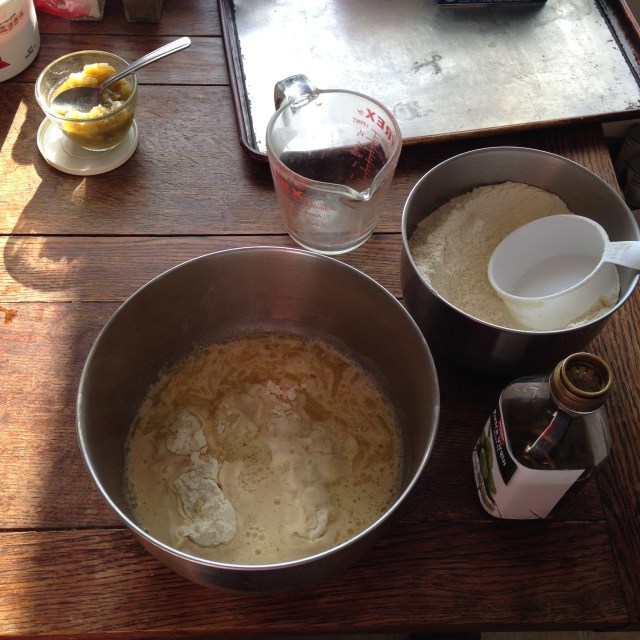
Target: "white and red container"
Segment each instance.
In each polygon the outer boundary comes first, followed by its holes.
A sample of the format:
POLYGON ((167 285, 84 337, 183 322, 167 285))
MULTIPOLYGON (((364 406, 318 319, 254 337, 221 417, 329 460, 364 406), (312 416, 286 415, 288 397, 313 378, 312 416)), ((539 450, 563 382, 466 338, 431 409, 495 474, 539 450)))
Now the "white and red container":
POLYGON ((35 8, 32 0, 0 0, 0 82, 13 77, 23 71, 35 59, 40 47, 40 36, 35 8))

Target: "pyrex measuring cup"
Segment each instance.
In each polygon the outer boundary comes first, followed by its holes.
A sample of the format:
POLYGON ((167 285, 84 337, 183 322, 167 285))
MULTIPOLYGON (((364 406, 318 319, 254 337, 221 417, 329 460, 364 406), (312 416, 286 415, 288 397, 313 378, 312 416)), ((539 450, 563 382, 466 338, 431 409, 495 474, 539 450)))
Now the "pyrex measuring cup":
POLYGON ((271 118, 266 131, 266 145, 269 162, 286 229, 293 239, 304 248, 323 254, 340 254, 356 248, 369 238, 377 222, 383 202, 389 189, 401 149, 401 133, 395 118, 384 106, 374 99, 352 91, 316 89, 303 74, 277 82, 274 93, 276 111, 271 118))

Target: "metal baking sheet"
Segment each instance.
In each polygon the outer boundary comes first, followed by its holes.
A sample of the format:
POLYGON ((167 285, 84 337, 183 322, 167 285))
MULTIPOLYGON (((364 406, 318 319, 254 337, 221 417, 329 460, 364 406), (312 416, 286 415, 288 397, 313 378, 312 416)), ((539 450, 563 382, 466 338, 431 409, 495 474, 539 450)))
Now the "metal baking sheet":
POLYGON ((603 120, 637 116, 640 111, 640 82, 633 46, 626 42, 600 0, 548 0, 542 4, 447 6, 432 0, 260 0, 220 0, 220 13, 241 138, 250 153, 264 157, 266 124, 274 110, 273 93, 275 82, 295 74, 305 74, 318 88, 346 88, 374 96, 392 110, 399 122, 405 144, 598 118, 603 120))

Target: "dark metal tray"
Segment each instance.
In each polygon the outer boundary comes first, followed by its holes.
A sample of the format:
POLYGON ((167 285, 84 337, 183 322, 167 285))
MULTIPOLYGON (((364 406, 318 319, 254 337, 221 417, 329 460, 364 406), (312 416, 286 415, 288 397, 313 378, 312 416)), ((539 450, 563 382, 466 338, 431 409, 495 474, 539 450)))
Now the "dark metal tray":
POLYGON ((297 74, 305 74, 317 87, 351 89, 373 96, 392 110, 400 123, 405 144, 561 124, 590 119, 603 121, 636 117, 640 112, 639 27, 623 0, 548 0, 541 4, 442 5, 433 0, 329 0, 314 3, 295 0, 219 0, 219 10, 241 141, 251 155, 265 158, 264 132, 274 108, 273 91, 276 81, 297 74))

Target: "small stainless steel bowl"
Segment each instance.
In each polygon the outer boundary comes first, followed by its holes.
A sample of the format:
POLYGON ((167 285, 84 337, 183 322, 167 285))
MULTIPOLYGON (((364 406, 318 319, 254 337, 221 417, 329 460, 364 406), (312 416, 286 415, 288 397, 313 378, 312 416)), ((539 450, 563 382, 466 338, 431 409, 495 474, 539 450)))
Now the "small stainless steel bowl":
POLYGON ((260 247, 221 251, 189 261, 157 277, 129 298, 106 324, 92 348, 81 376, 77 405, 77 422, 80 446, 91 477, 110 506, 154 556, 181 575, 203 585, 237 591, 276 591, 306 586, 351 565, 374 544, 385 525, 416 483, 432 451, 439 415, 439 391, 437 377, 431 354, 422 334, 402 305, 388 292, 368 276, 334 259, 294 249, 260 247), (124 494, 123 479, 124 445, 139 405, 161 371, 199 347, 252 331, 281 331, 324 340, 347 351, 372 373, 388 393, 399 417, 404 442, 404 474, 396 500, 380 518, 350 540, 324 552, 299 560, 268 565, 232 565, 196 558, 161 543, 139 526, 124 494))
POLYGON ((404 208, 402 219, 402 236, 401 277, 405 304, 426 337, 434 353, 470 369, 498 375, 522 375, 547 369, 572 352, 582 350, 604 327, 610 318, 630 296, 638 281, 638 273, 633 269, 618 267, 621 291, 618 303, 606 314, 586 324, 570 329, 537 332, 500 327, 467 314, 443 298, 420 274, 410 252, 409 240, 420 222, 448 201, 479 186, 513 181, 528 184, 558 195, 572 212, 594 219, 604 227, 611 240, 639 240, 640 232, 632 213, 621 197, 606 182, 584 167, 568 159, 543 151, 517 147, 494 147, 480 149, 461 154, 439 164, 422 177, 411 191, 404 208))

